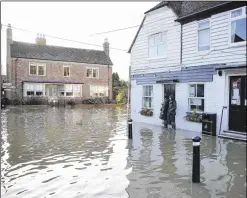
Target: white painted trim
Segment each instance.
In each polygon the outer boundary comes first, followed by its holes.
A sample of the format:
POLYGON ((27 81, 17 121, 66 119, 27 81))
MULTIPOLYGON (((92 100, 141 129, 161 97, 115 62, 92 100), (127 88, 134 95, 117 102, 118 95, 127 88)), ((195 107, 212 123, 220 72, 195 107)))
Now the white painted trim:
POLYGON ((200 146, 200 142, 193 142, 193 146, 200 146))
POLYGON ((63 77, 67 78, 65 77, 71 77, 71 66, 69 65, 63 65, 63 77), (64 76, 64 69, 65 67, 69 67, 69 76, 64 76))
POLYGON ((227 19, 229 20, 228 25, 228 47, 233 47, 246 46, 246 41, 239 42, 235 43, 231 43, 231 22, 239 19, 244 19, 244 18, 246 19, 247 18, 245 10, 246 10, 246 6, 242 7, 241 7, 228 11, 229 12, 228 15, 229 18, 227 19), (240 10, 238 9, 242 9, 242 16, 234 17, 236 18, 231 18, 231 12, 236 10, 240 10))

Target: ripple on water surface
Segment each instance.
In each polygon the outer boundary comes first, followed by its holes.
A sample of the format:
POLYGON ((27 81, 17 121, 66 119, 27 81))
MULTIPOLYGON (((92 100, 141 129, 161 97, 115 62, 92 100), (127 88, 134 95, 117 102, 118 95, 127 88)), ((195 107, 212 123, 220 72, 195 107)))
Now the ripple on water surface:
POLYGON ((8 198, 21 197, 25 198, 56 197, 100 198, 105 197, 125 198, 129 197, 136 198, 185 198, 193 197, 197 198, 220 197, 234 198, 246 196, 246 165, 245 144, 229 140, 203 136, 201 144, 201 184, 191 184, 191 174, 192 152, 191 138, 194 134, 181 131, 167 131, 158 126, 133 123, 133 140, 128 140, 126 134, 127 113, 125 109, 113 108, 52 108, 44 106, 25 106, 15 107, 1 111, 1 155, 1 196, 8 198))

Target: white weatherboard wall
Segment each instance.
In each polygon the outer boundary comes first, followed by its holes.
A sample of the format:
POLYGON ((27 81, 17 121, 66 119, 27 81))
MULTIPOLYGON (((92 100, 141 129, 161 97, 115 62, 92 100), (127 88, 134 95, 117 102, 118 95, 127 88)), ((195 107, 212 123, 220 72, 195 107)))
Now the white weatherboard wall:
POLYGON ((132 81, 131 82, 131 118, 132 118, 134 122, 139 122, 152 124, 157 125, 162 125, 162 121, 163 120, 159 119, 161 104, 163 100, 163 88, 162 84, 153 84, 153 116, 149 117, 141 115, 139 112, 141 111, 143 102, 142 103, 143 90, 143 86, 141 85, 136 85, 136 81, 134 80, 132 81))
POLYGON ((178 65, 180 64, 180 37, 181 27, 180 23, 174 21, 177 17, 175 13, 170 9, 166 7, 163 7, 159 9, 151 12, 147 14, 144 23, 132 48, 131 53, 131 74, 146 73, 173 70, 181 69, 178 65), (166 49, 167 54, 166 58, 162 58, 150 59, 148 57, 148 39, 149 35, 156 34, 154 33, 164 32, 165 30, 167 34, 166 36, 167 44, 167 51, 166 49))
POLYGON ((231 46, 229 42, 230 40, 230 11, 226 11, 218 14, 213 15, 210 19, 211 25, 210 29, 211 43, 211 51, 203 51, 198 52, 197 37, 197 32, 198 22, 194 21, 183 25, 183 55, 182 59, 183 65, 190 66, 205 65, 209 64, 222 63, 241 62, 246 63, 246 43, 240 46, 231 46))

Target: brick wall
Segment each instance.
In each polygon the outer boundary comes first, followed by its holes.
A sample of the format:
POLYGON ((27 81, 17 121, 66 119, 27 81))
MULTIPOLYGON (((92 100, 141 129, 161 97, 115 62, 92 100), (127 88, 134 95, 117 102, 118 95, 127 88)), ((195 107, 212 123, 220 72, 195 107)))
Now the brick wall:
POLYGON ((89 85, 97 85, 108 86, 108 82, 109 80, 110 99, 112 99, 112 67, 105 65, 88 64, 80 63, 65 62, 55 61, 49 61, 37 60, 18 58, 12 58, 12 83, 16 86, 18 94, 22 95, 22 81, 29 80, 36 80, 34 81, 43 80, 69 82, 79 82, 84 83, 82 93, 84 98, 89 97, 89 85), (46 64, 46 76, 33 76, 29 75, 29 62, 37 62, 46 64), (86 77, 86 68, 99 68, 99 78, 95 79, 89 78, 86 77), (63 65, 70 66, 70 77, 63 77, 63 65))

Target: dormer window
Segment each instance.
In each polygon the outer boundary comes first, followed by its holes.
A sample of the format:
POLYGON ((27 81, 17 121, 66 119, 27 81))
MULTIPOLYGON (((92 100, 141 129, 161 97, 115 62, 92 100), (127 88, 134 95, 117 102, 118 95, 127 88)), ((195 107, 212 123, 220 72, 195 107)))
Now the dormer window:
POLYGON ((210 20, 206 20, 198 22, 198 51, 200 51, 209 50, 210 48, 210 20))
POLYGON ((231 11, 230 14, 230 20, 231 18, 230 24, 231 22, 230 27, 231 29, 230 40, 232 44, 235 43, 242 43, 246 42, 246 7, 242 7, 231 11))

